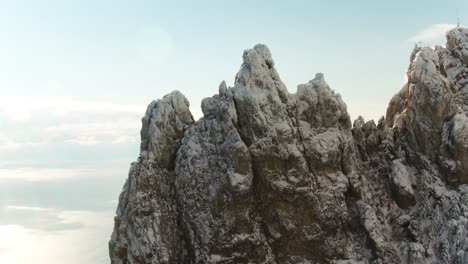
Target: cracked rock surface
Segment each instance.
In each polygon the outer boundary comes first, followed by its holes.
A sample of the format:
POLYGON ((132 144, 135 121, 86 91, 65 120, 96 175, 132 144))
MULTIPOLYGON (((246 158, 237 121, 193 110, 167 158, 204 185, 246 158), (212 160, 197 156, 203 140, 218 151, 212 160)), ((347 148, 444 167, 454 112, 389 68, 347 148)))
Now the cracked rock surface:
POLYGON ((313 80, 298 86, 296 94, 290 94, 280 79, 270 52, 266 46, 258 45, 244 52, 242 65, 235 79, 234 88, 221 83, 218 94, 203 100, 201 105, 204 116, 197 121, 193 120, 187 99, 177 90, 150 104, 142 121, 140 157, 131 166, 128 179, 119 198, 114 229, 109 246, 111 262, 117 264, 170 263, 375 263, 468 263, 468 56, 468 29, 456 28, 447 33, 447 48, 414 48, 408 72, 408 83, 391 99, 386 116, 376 123, 358 118, 352 124, 342 97, 330 88, 320 72, 313 80))

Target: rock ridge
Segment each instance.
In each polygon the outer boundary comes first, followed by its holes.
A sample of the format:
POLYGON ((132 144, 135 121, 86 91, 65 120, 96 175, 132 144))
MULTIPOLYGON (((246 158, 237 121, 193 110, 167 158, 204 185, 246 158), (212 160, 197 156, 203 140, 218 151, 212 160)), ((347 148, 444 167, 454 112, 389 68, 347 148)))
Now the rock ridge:
POLYGON ((391 100, 385 116, 377 123, 359 118, 352 123, 343 99, 328 86, 322 73, 307 83, 298 85, 296 93, 289 93, 279 76, 269 49, 262 43, 244 51, 242 64, 231 88, 224 81, 219 85, 218 93, 201 101, 203 116, 196 122, 190 113, 188 100, 177 90, 150 104, 142 120, 140 156, 132 165, 120 197, 109 247, 111 262, 116 264, 153 263, 397 263, 468 263, 468 116, 468 29, 456 28, 447 33, 447 47, 424 48, 416 46, 411 56, 407 83, 391 100))

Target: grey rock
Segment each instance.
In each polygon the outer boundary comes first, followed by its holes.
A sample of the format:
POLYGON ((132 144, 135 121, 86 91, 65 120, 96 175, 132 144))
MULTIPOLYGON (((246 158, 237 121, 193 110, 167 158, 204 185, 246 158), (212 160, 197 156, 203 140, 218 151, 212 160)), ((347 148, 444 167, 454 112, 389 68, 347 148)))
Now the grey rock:
POLYGON ((464 28, 449 31, 447 48, 414 48, 408 72, 408 82, 390 102, 386 116, 377 123, 359 118, 352 125, 345 104, 340 95, 331 90, 320 72, 313 80, 298 86, 296 94, 290 94, 277 73, 270 51, 262 44, 243 52, 243 61, 232 88, 221 82, 217 95, 203 99, 201 105, 204 116, 195 123, 188 109, 188 101, 178 91, 151 103, 142 121, 140 158, 131 167, 128 179, 120 196, 114 229, 109 246, 111 263, 439 263, 468 263, 468 173, 468 79, 466 57, 468 35, 464 28))
POLYGON ((185 129, 194 122, 190 113, 188 100, 178 91, 165 96, 162 100, 154 101, 149 105, 145 115, 142 119, 141 142, 141 148, 139 160, 132 164, 127 181, 120 196, 115 219, 114 231, 109 246, 112 263, 177 263, 183 251, 179 236, 180 231, 177 216, 178 212, 174 186, 175 174, 175 157, 177 150, 180 146, 185 129))
POLYGON ((416 204, 415 195, 410 180, 410 176, 408 171, 405 166, 398 160, 394 160, 392 163, 392 171, 390 174, 390 187, 394 194, 395 201, 401 208, 406 209, 416 204))
POLYGON ((450 51, 453 52, 454 56, 458 58, 462 62, 466 65, 468 65, 468 29, 462 28, 457 28, 453 30, 452 30, 447 33, 447 46, 450 51))

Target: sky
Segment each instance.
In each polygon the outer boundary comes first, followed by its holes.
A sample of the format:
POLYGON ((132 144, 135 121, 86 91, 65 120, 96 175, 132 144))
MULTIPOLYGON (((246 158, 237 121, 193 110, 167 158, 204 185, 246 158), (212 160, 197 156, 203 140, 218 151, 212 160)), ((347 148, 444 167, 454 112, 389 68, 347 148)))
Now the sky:
POLYGON ((0 263, 22 264, 35 263, 39 264, 78 263, 108 263, 107 242, 110 238, 117 199, 127 175, 129 164, 138 157, 140 120, 150 102, 178 89, 190 100, 192 113, 197 118, 201 117, 200 101, 216 93, 220 82, 224 80, 231 86, 242 61, 243 50, 262 42, 270 48, 279 74, 291 93, 295 92, 298 84, 308 82, 318 72, 323 72, 329 85, 344 98, 352 119, 362 114, 366 119, 377 119, 384 114, 389 100, 403 86, 410 55, 415 43, 426 46, 443 45, 445 31, 456 26, 458 13, 462 25, 466 25, 468 1, 455 0, 451 1, 273 1, 206 1, 30 0, 0 0, 0 263))

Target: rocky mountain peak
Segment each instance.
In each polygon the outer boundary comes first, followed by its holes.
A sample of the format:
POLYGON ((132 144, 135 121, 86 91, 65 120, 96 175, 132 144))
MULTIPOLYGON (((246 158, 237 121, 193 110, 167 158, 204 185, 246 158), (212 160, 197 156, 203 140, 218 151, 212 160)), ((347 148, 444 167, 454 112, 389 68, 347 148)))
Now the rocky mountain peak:
MULTIPOLYGON (((438 46, 434 49, 427 47, 415 47, 408 70, 408 81, 399 93, 393 97, 387 111, 387 124, 395 129, 402 145, 410 155, 418 155, 422 153, 445 168, 448 181, 454 183, 468 183, 468 179, 465 175, 465 170, 468 165, 461 157, 467 153, 464 147, 456 142, 462 142, 462 138, 456 139, 457 135, 462 135, 465 131, 457 132, 453 129, 460 117, 457 113, 468 114, 467 101, 468 70, 464 62, 467 49, 468 37, 466 29, 456 28, 447 33, 447 48, 438 46)), ((457 129, 463 129, 459 125, 457 129)))
POLYGON ((140 158, 131 166, 128 179, 120 196, 114 230, 109 246, 112 263, 374 263, 468 263, 468 177, 468 114, 467 29, 457 28, 447 33, 447 47, 415 47, 408 70, 408 81, 391 100, 386 115, 377 123, 359 118, 352 124, 342 97, 331 89, 320 72, 308 83, 298 85, 296 93, 289 93, 276 70, 271 54, 266 46, 260 44, 243 52, 243 62, 235 79, 234 87, 229 87, 222 81, 217 94, 201 101, 203 116, 198 122, 193 120, 187 99, 177 91, 151 103, 142 121, 140 158))
POLYGON ((456 58, 460 59, 461 62, 465 64, 465 66, 468 65, 468 29, 464 28, 459 28, 459 27, 449 31, 447 34, 447 48, 453 53, 456 58))

